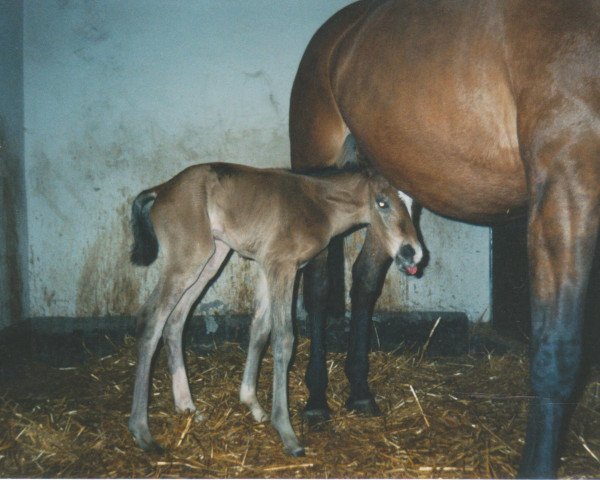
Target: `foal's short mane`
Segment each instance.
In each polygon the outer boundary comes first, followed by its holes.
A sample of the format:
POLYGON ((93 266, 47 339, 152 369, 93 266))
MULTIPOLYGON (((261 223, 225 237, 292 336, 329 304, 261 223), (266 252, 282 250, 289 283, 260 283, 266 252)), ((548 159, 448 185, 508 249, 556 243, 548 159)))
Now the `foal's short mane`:
MULTIPOLYGON (((310 168, 297 170, 293 170, 288 168, 276 168, 272 169, 288 173, 292 175, 300 175, 318 178, 325 178, 347 173, 360 173, 371 176, 379 174, 374 170, 355 163, 348 163, 342 168, 333 166, 322 168, 310 168)), ((219 180, 236 176, 241 173, 240 168, 238 168, 242 165, 223 163, 211 163, 210 168, 217 176, 219 180)))
POLYGON ((225 163, 214 163, 210 165, 211 170, 216 174, 218 179, 220 180, 227 177, 231 177, 237 174, 239 170, 237 170, 235 166, 231 164, 225 163))
POLYGON ((328 177, 337 175, 343 173, 362 173, 367 172, 365 168, 355 164, 343 168, 339 168, 334 166, 322 168, 317 167, 313 168, 294 170, 286 169, 284 170, 294 174, 296 174, 314 177, 328 177))

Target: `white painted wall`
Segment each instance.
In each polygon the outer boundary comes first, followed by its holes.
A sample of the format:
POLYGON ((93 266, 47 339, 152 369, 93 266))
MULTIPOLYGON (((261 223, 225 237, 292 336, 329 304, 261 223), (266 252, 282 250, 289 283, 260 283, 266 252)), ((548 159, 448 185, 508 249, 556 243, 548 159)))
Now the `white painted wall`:
POLYGON ((27 245, 24 178, 22 166, 23 162, 23 22, 23 8, 20 0, 4 0, 0 6, 0 330, 21 319, 22 307, 27 297, 27 285, 23 277, 27 255, 27 245))
MULTIPOLYGON (((57 0, 25 0, 25 150, 29 239, 30 316, 83 316, 133 313, 146 296, 156 278, 157 265, 146 270, 129 266, 127 260, 130 241, 128 225, 130 202, 141 189, 163 181, 191 163, 217 161, 245 163, 257 166, 290 166, 287 121, 289 95, 295 71, 307 42, 321 23, 349 1, 341 0, 214 1, 106 0, 102 2, 57 0)), ((424 279, 407 281, 397 273, 391 275, 379 306, 383 309, 442 309, 466 311, 475 319, 489 306, 489 230, 453 223, 425 213, 422 226, 433 258, 424 279)), ((253 264, 234 258, 200 307, 218 313, 251 311, 255 272, 253 264)))

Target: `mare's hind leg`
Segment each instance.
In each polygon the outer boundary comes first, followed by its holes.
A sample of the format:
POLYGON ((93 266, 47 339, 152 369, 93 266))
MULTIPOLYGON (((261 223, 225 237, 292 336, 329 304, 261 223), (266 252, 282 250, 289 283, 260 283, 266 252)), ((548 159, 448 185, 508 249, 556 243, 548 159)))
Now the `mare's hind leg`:
POLYGON ((370 415, 379 415, 380 411, 369 388, 368 381, 370 340, 371 336, 372 316, 375 304, 380 295, 385 277, 392 260, 369 227, 366 235, 366 239, 352 270, 351 307, 351 319, 349 340, 345 368, 345 372, 350 384, 350 395, 346 403, 347 409, 370 415))
POLYGON ((215 243, 215 251, 197 279, 188 289, 169 317, 163 331, 164 344, 166 348, 169 372, 172 379, 172 385, 175 408, 178 413, 190 412, 190 414, 197 411, 192 399, 185 367, 182 346, 182 335, 184 326, 192 306, 196 301, 208 283, 216 274, 230 251, 229 247, 218 239, 215 243))
POLYGON ((167 266, 158 284, 147 305, 142 308, 142 314, 147 317, 140 319, 138 343, 138 357, 136 370, 131 415, 128 423, 129 429, 132 434, 137 445, 147 451, 162 451, 161 447, 153 439, 149 429, 148 420, 148 406, 150 375, 152 359, 165 324, 185 294, 195 282, 207 263, 212 252, 208 250, 203 261, 190 263, 196 267, 178 268, 170 268, 172 265, 167 266))
POLYGON ((530 403, 526 439, 519 475, 528 478, 546 478, 555 476, 559 455, 558 448, 569 406, 572 401, 581 364, 583 311, 590 269, 598 234, 600 203, 600 127, 596 118, 587 124, 589 116, 577 109, 573 111, 556 112, 564 121, 544 121, 544 128, 522 135, 527 141, 527 148, 523 148, 525 159, 529 167, 528 178, 531 195, 528 232, 532 294, 531 382, 535 397, 530 403), (576 123, 569 123, 567 119, 575 119, 576 123))
POLYGON ((267 420, 268 416, 258 401, 256 394, 258 370, 261 356, 269 336, 271 329, 271 316, 270 318, 271 307, 269 294, 266 277, 262 267, 259 271, 259 280, 256 293, 256 309, 250 329, 250 338, 248 351, 244 373, 240 391, 240 402, 248 406, 255 421, 259 422, 263 422, 267 420))

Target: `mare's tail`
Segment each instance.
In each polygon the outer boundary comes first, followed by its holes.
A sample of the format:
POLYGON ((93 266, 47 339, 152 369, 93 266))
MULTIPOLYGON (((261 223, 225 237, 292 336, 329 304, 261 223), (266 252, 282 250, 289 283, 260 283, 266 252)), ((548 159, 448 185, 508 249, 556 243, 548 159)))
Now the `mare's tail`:
POLYGON ((131 262, 136 265, 147 266, 154 262, 158 255, 159 244, 150 217, 150 208, 157 195, 155 189, 150 189, 142 192, 137 196, 132 205, 131 227, 134 239, 134 242, 131 248, 131 262))

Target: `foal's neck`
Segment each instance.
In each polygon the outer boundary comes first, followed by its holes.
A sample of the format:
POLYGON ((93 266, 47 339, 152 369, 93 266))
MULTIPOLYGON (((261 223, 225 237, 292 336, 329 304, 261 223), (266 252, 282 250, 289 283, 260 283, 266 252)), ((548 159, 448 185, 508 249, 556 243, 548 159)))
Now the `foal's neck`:
POLYGON ((370 223, 370 196, 369 179, 366 175, 358 173, 343 173, 324 179, 324 193, 323 204, 326 210, 334 236, 344 232, 354 227, 370 223))

